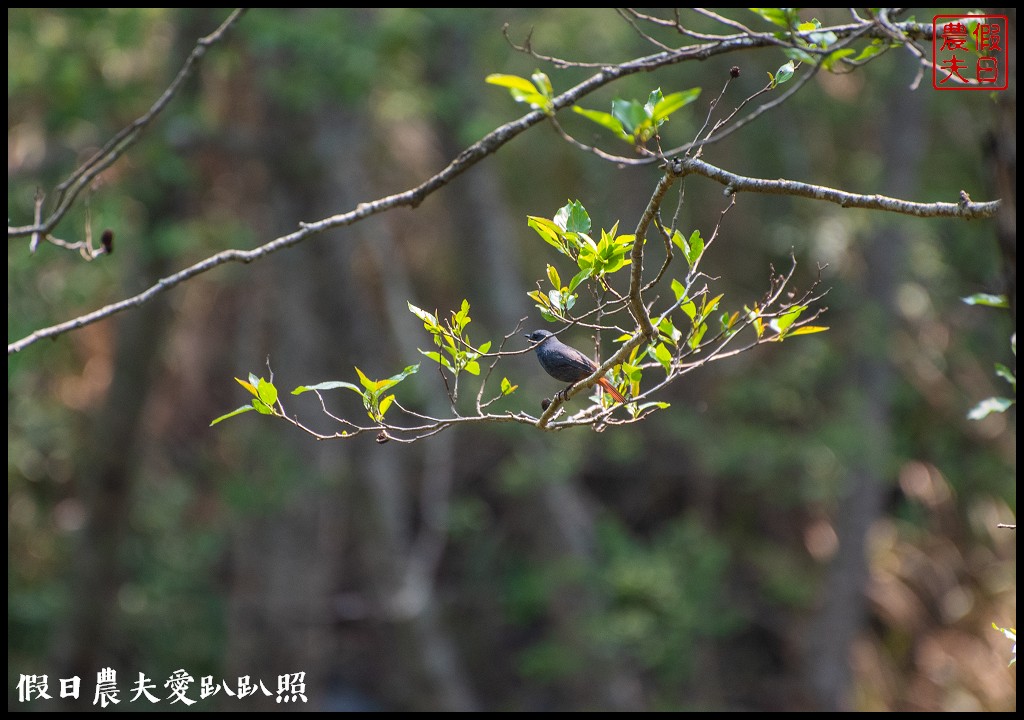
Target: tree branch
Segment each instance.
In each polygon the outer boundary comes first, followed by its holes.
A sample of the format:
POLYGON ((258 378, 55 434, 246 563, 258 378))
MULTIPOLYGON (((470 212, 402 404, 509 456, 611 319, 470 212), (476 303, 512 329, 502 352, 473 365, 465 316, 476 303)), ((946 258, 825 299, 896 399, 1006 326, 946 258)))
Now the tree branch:
POLYGON ((34 236, 30 247, 35 250, 40 239, 52 231, 68 211, 81 191, 96 177, 120 158, 135 142, 144 130, 168 105, 183 84, 193 73, 209 48, 221 40, 246 11, 243 7, 233 11, 225 21, 212 33, 199 39, 186 61, 172 82, 145 114, 135 120, 109 140, 104 146, 57 187, 58 194, 56 207, 43 223, 37 210, 33 225, 8 228, 9 239, 30 235, 34 236))
POLYGON ((867 195, 846 192, 824 186, 788 180, 770 180, 747 177, 732 173, 700 160, 692 158, 680 158, 674 161, 674 171, 681 175, 692 174, 702 175, 726 186, 726 195, 741 192, 753 192, 778 195, 789 195, 831 202, 846 208, 856 208, 878 210, 921 217, 945 217, 971 219, 992 217, 1000 209, 1001 201, 973 202, 965 191, 960 191, 960 201, 955 203, 942 202, 922 203, 898 199, 877 194, 867 195))
MULTIPOLYGON (((417 207, 426 196, 444 186, 478 162, 548 116, 537 110, 501 126, 464 150, 441 171, 410 190, 359 205, 353 210, 310 223, 300 223, 300 229, 250 250, 232 249, 218 253, 161 280, 141 293, 64 322, 40 329, 8 345, 8 355, 16 353, 45 338, 53 338, 143 304, 163 292, 202 273, 229 262, 248 263, 297 244, 326 230, 348 225, 400 206, 417 207)), ((876 196, 862 196, 796 182, 758 180, 731 174, 700 161, 688 159, 683 171, 704 175, 727 185, 730 193, 742 190, 797 195, 832 201, 847 207, 861 207, 887 210, 922 216, 985 217, 994 213, 999 203, 973 203, 969 199, 959 204, 940 203, 925 205, 876 196)), ((689 60, 702 60, 714 55, 781 43, 774 35, 758 34, 753 36, 728 36, 720 40, 657 53, 617 65, 604 67, 596 74, 553 99, 552 112, 574 105, 578 99, 611 82, 639 72, 646 72, 689 60)), ((62 197, 60 214, 66 211, 71 199, 97 174, 115 160, 170 99, 204 53, 207 46, 218 39, 242 15, 240 10, 232 14, 215 33, 200 40, 182 71, 149 112, 126 129, 62 185, 67 191, 62 197)), ((60 218, 55 214, 41 224, 9 229, 10 236, 47 232, 60 218)), ((894 23, 890 26, 910 36, 930 34, 930 27, 911 23, 894 23)), ((857 32, 870 37, 875 30, 865 32, 862 23, 830 29, 839 36, 857 32)), ((644 315, 642 303, 638 297, 631 301, 631 311, 644 315)), ((876 33, 887 35, 880 27, 876 33)), ((642 326, 645 334, 651 328, 642 326)))

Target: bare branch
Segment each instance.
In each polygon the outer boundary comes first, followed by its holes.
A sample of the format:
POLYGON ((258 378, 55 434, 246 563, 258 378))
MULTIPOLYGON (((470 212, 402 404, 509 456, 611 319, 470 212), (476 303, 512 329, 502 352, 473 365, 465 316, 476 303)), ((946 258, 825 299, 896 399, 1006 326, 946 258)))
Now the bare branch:
POLYGON ((673 161, 673 171, 682 175, 694 173, 712 179, 726 186, 725 193, 750 192, 779 195, 789 195, 831 202, 846 208, 855 208, 879 210, 921 217, 945 217, 971 219, 991 217, 999 210, 1002 201, 973 202, 964 190, 960 194, 960 201, 956 203, 943 202, 923 203, 908 201, 876 194, 868 195, 847 192, 823 186, 788 180, 770 180, 746 177, 729 172, 698 159, 681 158, 673 161))
POLYGON ((135 120, 109 140, 104 146, 57 187, 58 194, 55 208, 45 221, 41 223, 38 202, 34 225, 8 228, 9 239, 29 235, 33 236, 30 248, 35 251, 40 236, 45 236, 53 230, 73 204, 81 191, 91 183, 93 179, 119 159, 135 142, 146 127, 167 107, 186 79, 192 75, 208 49, 223 38, 229 29, 239 20, 246 10, 242 8, 233 11, 225 21, 212 33, 198 40, 185 63, 169 86, 145 114, 135 120))

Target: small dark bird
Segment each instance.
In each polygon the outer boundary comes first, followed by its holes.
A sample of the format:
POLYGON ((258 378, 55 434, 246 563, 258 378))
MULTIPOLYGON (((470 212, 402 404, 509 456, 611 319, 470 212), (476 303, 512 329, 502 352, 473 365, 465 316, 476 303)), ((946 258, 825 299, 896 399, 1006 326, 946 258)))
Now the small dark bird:
MULTIPOLYGON (((574 384, 589 377, 599 367, 590 358, 578 350, 563 343, 555 336, 547 330, 536 330, 524 337, 532 342, 538 343, 534 348, 541 365, 548 374, 560 381, 574 384)), ((627 401, 606 377, 602 377, 597 382, 621 404, 627 401)))

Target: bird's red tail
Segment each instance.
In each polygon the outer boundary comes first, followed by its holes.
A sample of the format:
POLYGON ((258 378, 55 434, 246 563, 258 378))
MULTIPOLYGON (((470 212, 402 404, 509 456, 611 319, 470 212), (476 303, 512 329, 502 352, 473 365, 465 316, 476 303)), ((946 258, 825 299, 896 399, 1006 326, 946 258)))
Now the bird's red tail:
POLYGON ((597 382, 608 392, 612 395, 614 399, 620 403, 625 403, 626 401, 625 397, 621 394, 607 378, 602 378, 597 382))

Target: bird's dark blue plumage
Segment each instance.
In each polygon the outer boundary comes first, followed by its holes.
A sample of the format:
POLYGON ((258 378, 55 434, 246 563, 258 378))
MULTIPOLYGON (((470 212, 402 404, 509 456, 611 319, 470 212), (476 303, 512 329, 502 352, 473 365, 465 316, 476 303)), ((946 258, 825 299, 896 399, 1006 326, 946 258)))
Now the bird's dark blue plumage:
MULTIPOLYGON (((540 363, 546 372, 557 380, 568 383, 576 383, 590 376, 599 367, 590 358, 578 350, 561 342, 556 336, 546 330, 537 330, 525 336, 529 341, 538 343, 534 348, 540 363)), ((625 399, 605 377, 598 381, 618 402, 625 402, 625 399)))

